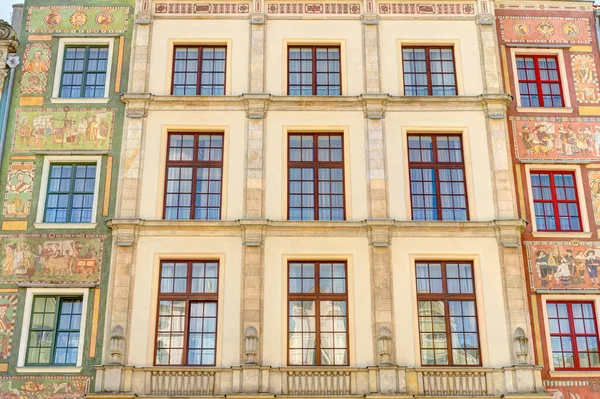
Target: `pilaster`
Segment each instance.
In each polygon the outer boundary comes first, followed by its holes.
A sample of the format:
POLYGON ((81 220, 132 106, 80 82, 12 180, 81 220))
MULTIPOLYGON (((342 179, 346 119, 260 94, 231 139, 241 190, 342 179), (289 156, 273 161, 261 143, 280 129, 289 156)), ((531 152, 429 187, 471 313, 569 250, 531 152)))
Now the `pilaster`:
POLYGON ((260 9, 260 12, 256 12, 251 15, 250 24, 250 42, 251 46, 250 51, 250 62, 249 81, 250 93, 265 93, 265 74, 265 50, 266 17, 262 9, 261 0, 255 0, 255 11, 260 9))
POLYGON ((259 219, 263 217, 264 211, 264 175, 265 125, 264 121, 266 117, 268 105, 269 95, 261 94, 244 94, 243 97, 245 102, 247 121, 246 148, 246 169, 245 190, 244 213, 246 218, 251 219, 259 219))
POLYGON ((363 15, 364 68, 365 74, 365 93, 381 93, 381 85, 379 59, 379 46, 378 15, 375 11, 363 15))

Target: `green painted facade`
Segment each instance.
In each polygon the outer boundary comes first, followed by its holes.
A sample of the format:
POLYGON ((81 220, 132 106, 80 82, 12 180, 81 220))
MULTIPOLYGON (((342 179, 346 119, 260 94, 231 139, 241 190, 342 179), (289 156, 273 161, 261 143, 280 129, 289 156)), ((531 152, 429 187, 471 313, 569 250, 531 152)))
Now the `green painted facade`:
MULTIPOLYGON (((58 398, 78 398, 94 386, 94 366, 102 363, 104 328, 104 314, 111 257, 111 232, 105 222, 114 214, 125 108, 119 94, 126 91, 129 73, 134 4, 133 0, 66 1, 62 0, 26 0, 18 50, 21 63, 16 72, 3 159, 0 171, 0 196, 2 203, 0 249, 0 371, 8 365, 8 370, 0 373, 0 393, 14 393, 15 397, 58 398), (27 291, 40 288, 64 289, 75 288, 89 290, 87 305, 84 309, 86 321, 81 369, 69 372, 61 371, 61 366, 53 366, 47 370, 40 367, 29 373, 26 366, 17 373, 19 348, 28 345, 21 340, 22 326, 30 315, 25 313, 27 291), (77 226, 77 224, 54 226, 44 223, 42 228, 36 228, 40 198, 44 197, 43 189, 44 159, 51 156, 51 163, 61 163, 61 157, 99 156, 101 166, 96 200, 95 225, 77 226), (101 38, 112 45, 108 99, 90 102, 77 99, 54 99, 57 69, 64 54, 60 49, 61 45, 88 45, 87 40, 101 38), (108 183, 107 179, 110 162, 113 169, 108 183), (95 334, 95 354, 90 349, 95 334), (99 307, 94 310, 99 295, 99 307)), ((77 163, 71 159, 65 158, 65 162, 77 163)))

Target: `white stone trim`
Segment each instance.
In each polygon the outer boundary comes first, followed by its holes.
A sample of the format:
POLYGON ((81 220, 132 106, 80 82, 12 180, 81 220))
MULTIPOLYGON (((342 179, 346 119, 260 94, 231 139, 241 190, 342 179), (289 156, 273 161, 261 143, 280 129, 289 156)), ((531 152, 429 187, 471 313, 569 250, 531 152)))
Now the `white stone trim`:
POLYGON ((114 44, 114 38, 110 37, 104 38, 61 38, 59 42, 57 59, 54 78, 54 82, 51 103, 98 103, 107 102, 111 85, 111 77, 113 56, 114 44), (81 98, 60 98, 60 92, 61 78, 64 58, 65 48, 68 45, 108 45, 108 58, 106 78, 104 98, 95 98, 91 99, 81 98))
POLYGON ((39 372, 40 369, 44 372, 75 372, 80 370, 82 365, 84 342, 86 338, 85 333, 89 288, 29 288, 26 293, 23 322, 22 326, 17 363, 17 372, 39 372), (54 295, 58 296, 63 295, 80 296, 83 298, 82 303, 82 309, 79 345, 78 349, 77 362, 75 367, 62 367, 58 366, 40 367, 41 366, 29 367, 25 366, 26 355, 33 302, 33 297, 42 295, 54 295))
POLYGON ((101 156, 53 156, 45 156, 43 165, 42 178, 40 184, 40 191, 36 219, 34 226, 37 228, 69 228, 78 229, 95 227, 98 207, 100 180, 102 160, 101 156), (92 212, 92 219, 90 223, 44 223, 44 216, 50 167, 52 163, 96 163, 96 170, 93 205, 92 212))

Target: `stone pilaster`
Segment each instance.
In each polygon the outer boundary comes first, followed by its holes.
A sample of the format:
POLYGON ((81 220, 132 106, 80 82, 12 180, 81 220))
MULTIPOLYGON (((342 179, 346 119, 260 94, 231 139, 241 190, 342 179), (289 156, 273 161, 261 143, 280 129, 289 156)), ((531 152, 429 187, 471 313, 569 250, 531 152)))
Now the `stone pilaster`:
POLYGON ((393 286, 392 287, 393 278, 391 266, 391 244, 393 221, 378 221, 368 220, 367 222, 370 250, 370 265, 371 287, 373 344, 374 362, 378 364, 386 363, 395 364, 394 336, 393 286), (387 330, 389 333, 390 347, 388 351, 390 355, 386 355, 385 359, 381 357, 379 341, 382 332, 387 330))
MULTIPOLYGON (((250 58, 250 62, 249 81, 250 93, 264 93, 265 89, 265 78, 264 74, 265 68, 265 44, 266 18, 264 13, 255 13, 251 15, 250 26, 251 41, 250 58)), ((256 3, 261 4, 260 0, 256 0, 256 3)), ((258 9, 262 9, 259 5, 258 9)), ((255 3, 255 10, 257 7, 255 3)))
POLYGON ((380 69, 379 62, 379 45, 378 16, 375 12, 363 14, 363 31, 364 53, 365 88, 365 93, 381 93, 380 69))
POLYGON ((265 119, 268 105, 269 95, 257 95, 245 94, 244 97, 246 104, 247 124, 246 147, 246 169, 245 190, 244 213, 246 219, 261 219, 264 215, 264 194, 265 186, 264 173, 265 119))
POLYGON ((384 122, 385 112, 385 106, 388 96, 383 94, 375 95, 362 95, 365 117, 366 143, 367 171, 368 204, 369 208, 368 211, 369 219, 384 219, 389 218, 387 200, 387 180, 385 162, 385 126, 384 122))

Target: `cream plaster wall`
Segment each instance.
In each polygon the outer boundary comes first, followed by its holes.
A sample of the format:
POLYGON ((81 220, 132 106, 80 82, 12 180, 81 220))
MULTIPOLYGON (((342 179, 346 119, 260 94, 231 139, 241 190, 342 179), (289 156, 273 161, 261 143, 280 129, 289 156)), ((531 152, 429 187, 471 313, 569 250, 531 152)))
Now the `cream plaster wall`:
POLYGON ((480 59, 477 26, 473 21, 446 20, 440 19, 433 20, 406 20, 380 20, 379 27, 381 77, 383 92, 395 95, 403 95, 403 86, 401 86, 401 54, 400 45, 404 44, 417 45, 454 45, 459 95, 479 95, 483 93, 483 79, 480 59))
POLYGON ((482 352, 482 366, 487 367, 502 367, 511 363, 510 355, 512 348, 507 333, 507 321, 503 302, 502 277, 496 238, 455 238, 447 237, 433 238, 404 237, 392 239, 392 258, 395 318, 396 322, 396 353, 398 365, 420 366, 418 323, 416 293, 415 260, 473 260, 481 348, 482 352))
POLYGON ((367 200, 365 148, 365 124, 363 112, 315 111, 287 112, 269 111, 266 123, 266 218, 273 220, 287 220, 287 137, 289 131, 328 132, 344 132, 345 201, 347 220, 363 220, 367 218, 367 200))
POLYGON ((308 238, 268 237, 265 242, 264 259, 265 269, 264 292, 264 338, 263 359, 263 364, 274 366, 287 364, 287 262, 294 260, 347 260, 348 270, 348 300, 350 365, 364 367, 374 364, 372 343, 370 278, 368 242, 366 238, 308 238))
POLYGON ((239 347, 235 344, 240 342, 240 321, 242 248, 238 238, 213 237, 180 238, 169 236, 141 237, 138 242, 136 268, 136 272, 132 302, 131 322, 132 326, 128 358, 132 366, 149 366, 153 364, 154 355, 157 302, 160 260, 184 259, 189 260, 220 259, 217 337, 217 366, 231 366, 239 364, 239 347))
POLYGON ((226 72, 227 88, 227 93, 233 95, 239 95, 248 91, 248 68, 240 68, 236 66, 249 65, 249 52, 250 40, 247 20, 220 20, 199 19, 187 20, 179 19, 173 20, 155 19, 152 24, 151 59, 149 66, 149 77, 148 88, 150 93, 157 95, 166 95, 170 94, 173 58, 172 53, 173 44, 229 44, 232 48, 227 51, 228 58, 227 63, 229 67, 226 72), (235 73, 231 70, 235 68, 235 73))
POLYGON ((224 132, 224 172, 223 177, 222 220, 235 220, 243 217, 245 152, 246 115, 244 111, 180 111, 176 112, 168 111, 151 111, 148 116, 144 141, 144 169, 142 177, 142 185, 140 207, 140 217, 144 219, 163 219, 163 207, 165 183, 165 167, 167 147, 167 133, 185 131, 196 132, 200 131, 217 132, 224 132))
POLYGON ((411 220, 410 190, 408 168, 407 133, 463 133, 463 152, 465 160, 465 172, 469 205, 469 212, 470 220, 487 221, 495 219, 494 210, 492 182, 485 121, 485 117, 482 111, 454 111, 440 112, 413 111, 409 112, 387 112, 385 120, 386 126, 386 142, 388 177, 390 218, 400 220, 411 220))
POLYGON ((362 26, 359 20, 350 21, 332 20, 269 20, 266 41, 266 92, 275 95, 287 95, 287 43, 297 45, 302 44, 341 45, 342 85, 342 95, 358 95, 364 92, 362 32, 362 26))

